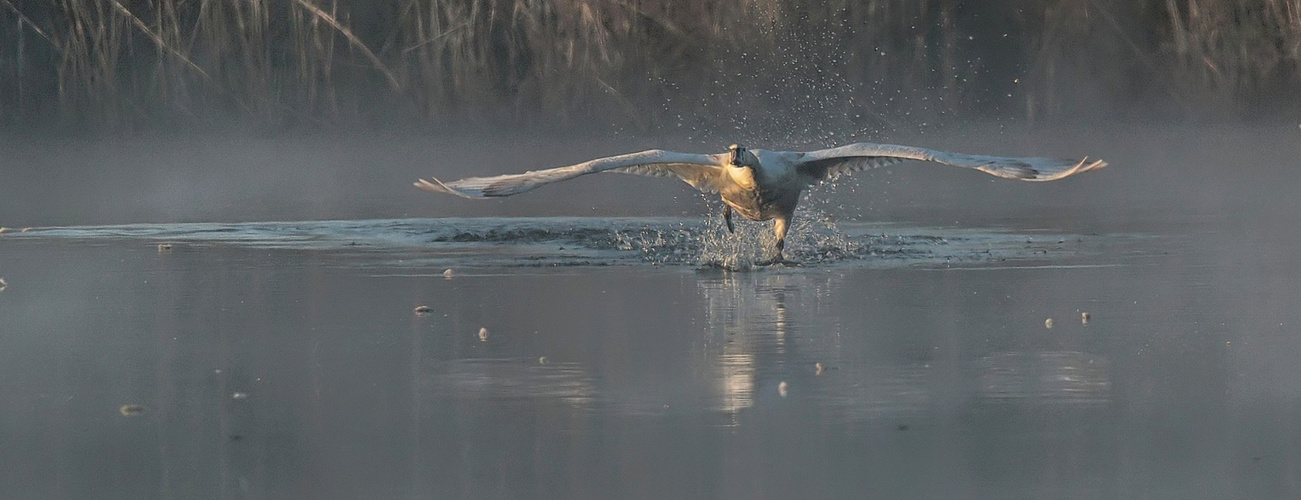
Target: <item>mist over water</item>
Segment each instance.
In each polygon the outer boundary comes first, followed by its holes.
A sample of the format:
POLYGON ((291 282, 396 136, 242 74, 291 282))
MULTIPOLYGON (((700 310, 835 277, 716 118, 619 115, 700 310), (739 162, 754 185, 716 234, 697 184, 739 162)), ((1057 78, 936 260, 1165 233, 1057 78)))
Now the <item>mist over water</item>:
POLYGON ((554 2, 395 2, 373 9, 296 0, 289 2, 122 2, 0 6, 0 332, 0 482, 9 496, 29 498, 1294 498, 1301 494, 1301 312, 1296 293, 1301 142, 1295 111, 1295 2, 1263 2, 1257 10, 1225 2, 748 2, 694 4, 554 2), (733 142, 764 149, 816 149, 859 141, 906 144, 978 154, 1099 158, 1112 166, 1058 182, 1024 183, 916 161, 859 173, 805 192, 786 247, 800 267, 760 266, 772 249, 772 223, 738 220, 735 235, 725 229, 719 201, 675 180, 596 174, 505 199, 476 201, 419 192, 412 180, 521 172, 652 148, 715 153, 733 142), (511 9, 513 16, 481 16, 473 7, 511 9))

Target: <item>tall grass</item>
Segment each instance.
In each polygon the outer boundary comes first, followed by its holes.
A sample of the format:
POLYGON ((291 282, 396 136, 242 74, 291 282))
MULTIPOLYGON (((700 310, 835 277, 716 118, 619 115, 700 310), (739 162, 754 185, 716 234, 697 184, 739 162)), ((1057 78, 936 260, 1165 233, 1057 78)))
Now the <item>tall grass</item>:
POLYGON ((280 125, 400 120, 435 124, 578 123, 594 119, 642 127, 778 117, 788 110, 841 115, 844 120, 885 124, 915 116, 995 114, 1041 117, 1067 116, 1100 102, 1119 108, 1156 100, 1192 116, 1244 116, 1282 103, 1296 110, 1301 83, 1301 0, 997 0, 989 2, 946 0, 829 0, 801 2, 774 0, 167 0, 0 0, 0 122, 24 128, 34 123, 113 126, 236 121, 280 125))
POLYGON ((1229 1, 1187 0, 1165 0, 1165 13, 1168 19, 1167 36, 1161 48, 1175 56, 1178 71, 1200 86, 1196 89, 1223 107, 1236 107, 1235 98, 1249 99, 1285 95, 1295 98, 1298 85, 1301 81, 1301 0, 1229 1))

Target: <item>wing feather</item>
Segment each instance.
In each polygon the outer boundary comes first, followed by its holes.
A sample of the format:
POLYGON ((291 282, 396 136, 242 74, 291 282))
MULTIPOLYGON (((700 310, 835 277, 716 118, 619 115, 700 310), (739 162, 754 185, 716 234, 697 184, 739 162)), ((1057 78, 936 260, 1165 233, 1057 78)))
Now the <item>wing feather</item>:
POLYGON ((808 177, 811 182, 826 180, 832 181, 844 174, 886 166, 901 162, 903 158, 884 156, 864 156, 860 157, 838 157, 801 163, 798 168, 801 173, 808 177))
POLYGON ((715 192, 725 177, 722 166, 727 158, 727 154, 713 155, 682 153, 662 150, 649 150, 640 152, 600 158, 570 166, 489 177, 472 177, 444 183, 435 178, 417 180, 415 186, 427 191, 446 193, 468 198, 503 197, 525 192, 547 184, 562 181, 589 174, 609 171, 658 177, 673 175, 702 190, 715 192))
POLYGON ((1074 160, 1036 157, 1004 157, 962 154, 909 146, 866 143, 859 143, 839 147, 809 152, 800 158, 797 169, 813 182, 834 178, 841 174, 886 165, 904 160, 926 161, 978 170, 999 177, 1028 181, 1051 181, 1107 166, 1105 161, 1074 160))
POLYGON ((715 165, 704 165, 689 163, 653 163, 632 166, 615 168, 607 171, 613 173, 620 173, 662 178, 675 176, 690 185, 705 193, 718 193, 722 187, 722 183, 726 178, 722 167, 715 165))

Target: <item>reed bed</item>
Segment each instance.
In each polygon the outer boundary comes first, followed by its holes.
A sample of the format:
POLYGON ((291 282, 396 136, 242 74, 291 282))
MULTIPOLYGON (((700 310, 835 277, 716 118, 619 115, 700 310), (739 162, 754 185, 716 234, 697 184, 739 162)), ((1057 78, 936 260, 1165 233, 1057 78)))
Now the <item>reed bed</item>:
POLYGON ((791 110, 836 115, 847 122, 892 126, 892 121, 973 114, 1047 118, 1072 115, 1099 102, 1118 110, 1160 101, 1188 117, 1247 117, 1266 109, 1296 111, 1301 82, 1301 0, 1059 0, 968 2, 953 0, 702 0, 0 0, 0 122, 20 129, 43 124, 108 127, 251 122, 271 126, 317 126, 344 123, 423 123, 438 126, 525 124, 617 123, 642 128, 761 121, 778 127, 791 110))

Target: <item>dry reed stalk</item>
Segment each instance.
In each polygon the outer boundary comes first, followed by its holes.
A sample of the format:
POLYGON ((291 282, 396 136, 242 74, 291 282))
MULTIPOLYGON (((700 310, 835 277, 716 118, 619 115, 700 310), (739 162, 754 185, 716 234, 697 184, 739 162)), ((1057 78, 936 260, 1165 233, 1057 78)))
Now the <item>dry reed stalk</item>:
POLYGON ((338 21, 335 15, 326 12, 318 7, 309 0, 292 0, 297 4, 328 24, 343 36, 373 64, 375 68, 383 74, 391 87, 395 90, 400 90, 401 86, 393 72, 347 27, 338 21))
POLYGON ((68 18, 68 28, 63 34, 58 44, 64 47, 58 71, 58 88, 64 111, 95 110, 111 122, 116 120, 120 110, 117 67, 121 52, 121 32, 116 16, 104 11, 102 3, 91 0, 62 0, 58 5, 68 18))
POLYGON ((338 103, 333 83, 336 78, 333 72, 334 48, 334 32, 320 17, 305 9, 296 8, 291 10, 293 45, 293 56, 298 70, 296 74, 297 82, 301 87, 299 103, 310 113, 323 111, 331 115, 336 115, 338 111, 338 103))
POLYGON ((47 34, 34 22, 8 0, 0 0, 17 18, 15 31, 17 38, 15 60, 15 73, 14 83, 16 88, 14 108, 20 113, 24 110, 26 102, 26 92, 25 85, 27 76, 25 71, 26 51, 24 32, 24 25, 51 44, 57 52, 62 52, 62 47, 58 42, 47 34))
MULTIPOLYGON (((5 41, 31 30, 54 46, 20 55, 20 86, 43 79, 57 83, 60 108, 75 120, 114 120, 125 110, 130 120, 234 99, 249 118, 275 122, 285 111, 301 118, 349 116, 365 97, 415 103, 425 116, 465 115, 493 123, 532 115, 558 119, 620 110, 633 120, 678 121, 677 113, 710 114, 714 108, 746 100, 752 109, 787 108, 806 93, 814 103, 796 103, 796 112, 842 112, 880 116, 911 112, 954 114, 1018 91, 1029 116, 1070 112, 1068 95, 1080 76, 1104 71, 1111 92, 1151 92, 1153 79, 1178 102, 1235 112, 1269 92, 1280 95, 1301 85, 1301 0, 1113 0, 971 3, 954 0, 821 0, 813 3, 776 0, 399 0, 391 14, 367 32, 351 21, 355 4, 309 0, 52 0, 50 9, 18 9, 22 2, 0 0, 0 14, 16 13, 18 22, 0 27, 5 41), (978 20, 1007 14, 1007 29, 1025 42, 995 55, 978 20), (1019 86, 990 83, 1011 71, 1021 76, 1019 86), (989 57, 1017 60, 1002 66, 990 66, 989 57), (386 83, 359 77, 378 70, 386 83), (385 40, 383 44, 366 44, 362 36, 385 40), (1139 36, 1156 27, 1154 38, 1139 36)), ((0 109, 12 109, 10 95, 0 96, 0 109)))
POLYGON ((43 30, 33 21, 8 0, 0 0, 0 2, 16 15, 18 19, 18 29, 20 34, 24 24, 34 32, 46 40, 59 51, 63 50, 60 44, 43 30))
POLYGON ((1301 7, 1301 0, 1272 0, 1208 2, 1197 0, 1178 2, 1167 0, 1163 4, 1166 32, 1155 52, 1172 60, 1173 77, 1168 80, 1186 89, 1198 108, 1222 114, 1236 114, 1256 108, 1265 96, 1294 95, 1296 85, 1301 82, 1301 29, 1297 20, 1301 7))
POLYGON ((175 35, 173 46, 180 47, 193 60, 202 61, 212 78, 204 82, 209 84, 199 89, 231 101, 248 117, 263 121, 273 121, 277 105, 270 97, 274 91, 270 88, 271 70, 265 53, 268 40, 262 35, 268 30, 269 22, 262 0, 243 0, 236 2, 217 0, 201 0, 196 4, 178 0, 158 0, 160 8, 176 13, 172 24, 175 35))
POLYGON ((148 27, 140 18, 135 15, 117 0, 108 0, 114 9, 121 14, 152 41, 159 49, 174 56, 183 62, 206 80, 211 79, 210 75, 181 52, 167 43, 163 38, 148 27))
POLYGON ((220 38, 225 51, 223 59, 234 58, 228 65, 232 78, 228 78, 228 85, 239 90, 238 94, 246 96, 253 100, 255 112, 264 120, 272 120, 278 105, 273 97, 275 90, 271 88, 274 77, 267 48, 270 44, 271 19, 268 5, 262 0, 248 0, 239 2, 216 2, 226 9, 219 12, 224 30, 210 30, 209 40, 220 38))

